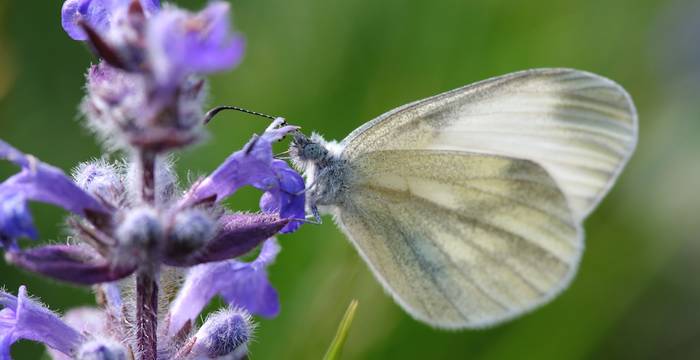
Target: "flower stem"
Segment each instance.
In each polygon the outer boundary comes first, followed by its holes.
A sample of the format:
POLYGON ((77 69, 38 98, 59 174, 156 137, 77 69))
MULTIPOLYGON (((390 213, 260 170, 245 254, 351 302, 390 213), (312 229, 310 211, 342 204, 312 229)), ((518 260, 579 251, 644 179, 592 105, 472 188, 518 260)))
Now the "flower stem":
POLYGON ((155 165, 156 155, 152 152, 143 150, 140 154, 140 160, 142 168, 142 175, 143 179, 142 186, 142 198, 145 203, 153 205, 155 202, 155 165))
MULTIPOLYGON (((137 297, 136 301, 137 343, 138 352, 140 360, 156 360, 157 356, 157 332, 158 310, 158 284, 157 279, 158 269, 154 266, 152 246, 148 246, 148 249, 143 250, 147 252, 146 263, 137 271, 136 278, 136 287, 137 297)), ((144 150, 140 154, 140 160, 142 168, 142 199, 144 203, 155 206, 155 165, 156 157, 155 153, 144 150)), ((151 239, 151 244, 160 240, 158 239, 151 239)))
POLYGON ((136 276, 137 288, 137 302, 136 306, 137 328, 137 341, 138 351, 141 360, 155 360, 157 353, 157 317, 158 295, 158 286, 155 278, 152 272, 148 271, 139 271, 136 276))

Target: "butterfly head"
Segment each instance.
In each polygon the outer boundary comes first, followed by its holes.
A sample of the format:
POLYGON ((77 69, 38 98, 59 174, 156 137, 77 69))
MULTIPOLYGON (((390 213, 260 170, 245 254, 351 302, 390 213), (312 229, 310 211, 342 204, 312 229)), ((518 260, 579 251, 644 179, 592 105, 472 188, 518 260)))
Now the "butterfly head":
POLYGON ((327 142, 321 135, 314 133, 309 137, 298 131, 294 133, 290 148, 290 155, 295 165, 302 170, 307 170, 310 166, 314 165, 322 167, 336 157, 336 151, 334 151, 337 146, 336 142, 327 142))
POLYGON ((316 162, 321 160, 328 156, 328 152, 324 145, 326 141, 317 134, 313 134, 310 139, 300 132, 295 132, 293 140, 290 149, 290 153, 293 159, 303 161, 309 161, 316 162))

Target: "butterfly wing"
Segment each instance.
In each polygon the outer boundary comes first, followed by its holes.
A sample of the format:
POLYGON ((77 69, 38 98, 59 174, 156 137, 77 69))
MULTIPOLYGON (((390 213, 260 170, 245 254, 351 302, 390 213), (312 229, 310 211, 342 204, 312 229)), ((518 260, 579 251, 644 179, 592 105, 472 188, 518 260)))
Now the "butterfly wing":
POLYGON ((492 154, 531 160, 546 169, 562 189, 576 218, 583 219, 588 215, 610 188, 634 149, 637 136, 637 116, 633 103, 624 89, 610 80, 590 73, 569 69, 535 69, 511 74, 487 80, 406 105, 389 112, 366 124, 352 133, 343 141, 345 158, 351 159, 371 151, 397 149, 421 149, 448 150, 492 154))
POLYGON ((583 246, 581 229, 569 210, 564 194, 545 170, 534 162, 497 156, 438 150, 382 150, 357 155, 350 164, 354 180, 342 204, 336 208, 336 221, 358 249, 384 287, 413 317, 437 327, 450 328, 470 328, 486 326, 514 317, 545 302, 566 286, 576 270, 583 246))

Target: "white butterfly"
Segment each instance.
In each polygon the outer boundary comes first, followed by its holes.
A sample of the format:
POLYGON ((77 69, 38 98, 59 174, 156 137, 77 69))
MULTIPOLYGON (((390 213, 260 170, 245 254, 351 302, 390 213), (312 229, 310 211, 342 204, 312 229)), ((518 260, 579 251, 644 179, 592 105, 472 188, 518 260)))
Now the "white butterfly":
POLYGON ((290 150, 295 163, 305 171, 308 203, 316 215, 317 209, 333 214, 338 225, 357 248, 385 289, 415 318, 440 328, 479 328, 510 319, 549 301, 568 285, 576 271, 584 247, 582 222, 609 190, 635 148, 637 136, 637 113, 627 91, 612 81, 590 73, 568 69, 535 69, 493 78, 397 108, 359 127, 341 142, 325 142, 318 134, 309 138, 297 133, 290 150))

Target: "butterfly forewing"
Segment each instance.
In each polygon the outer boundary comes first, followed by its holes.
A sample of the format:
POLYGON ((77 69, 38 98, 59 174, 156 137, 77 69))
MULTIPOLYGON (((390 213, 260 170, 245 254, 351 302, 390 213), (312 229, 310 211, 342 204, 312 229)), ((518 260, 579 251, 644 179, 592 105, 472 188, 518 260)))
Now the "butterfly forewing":
POLYGON ((404 106, 385 114, 361 127, 344 140, 344 157, 350 159, 372 151, 396 149, 428 149, 461 151, 473 153, 495 154, 534 161, 546 169, 563 191, 575 216, 581 220, 587 216, 608 190, 628 159, 636 144, 637 126, 636 111, 627 93, 617 83, 590 73, 568 69, 536 69, 511 74, 477 83, 404 106))

